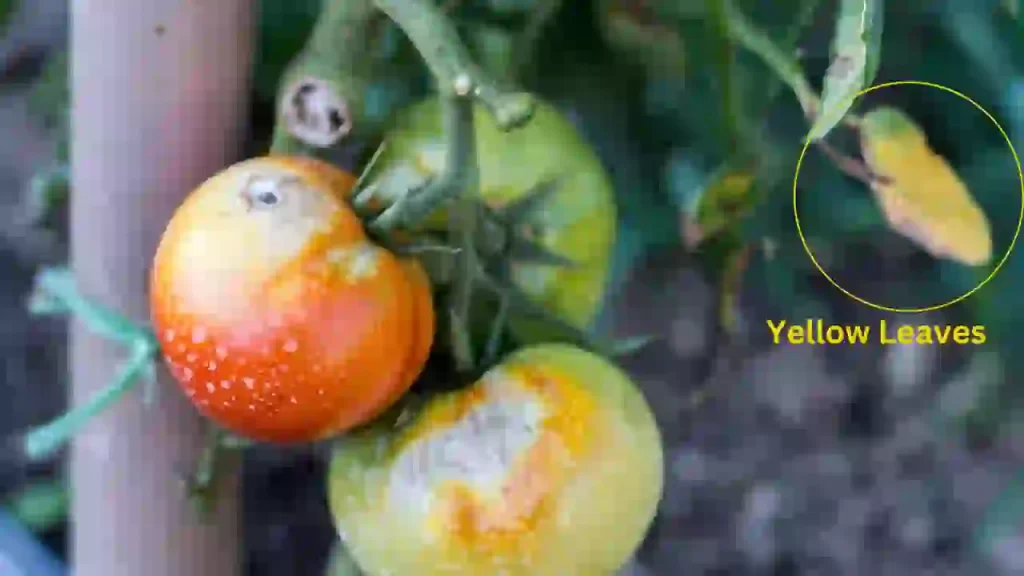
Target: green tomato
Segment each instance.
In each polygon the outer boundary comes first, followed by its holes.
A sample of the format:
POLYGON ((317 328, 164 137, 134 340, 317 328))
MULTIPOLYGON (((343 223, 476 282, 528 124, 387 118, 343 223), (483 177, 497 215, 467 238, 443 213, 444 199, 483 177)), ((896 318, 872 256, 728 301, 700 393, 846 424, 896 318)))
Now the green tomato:
POLYGON ((515 351, 468 388, 434 396, 399 419, 346 437, 338 444, 331 461, 328 483, 330 507, 341 537, 362 570, 371 575, 418 576, 457 574, 468 576, 606 576, 621 568, 633 555, 652 523, 663 489, 663 448, 651 409, 630 378, 604 358, 566 344, 542 344, 515 351))
MULTIPOLYGON (((558 187, 539 211, 535 211, 518 232, 526 234, 545 248, 574 262, 574 267, 560 267, 531 262, 512 262, 509 275, 520 289, 565 321, 579 328, 588 328, 598 313, 603 302, 616 230, 616 209, 613 188, 607 172, 591 147, 567 119, 550 104, 539 101, 534 116, 524 127, 503 133, 483 107, 478 105, 475 112, 475 126, 480 174, 480 195, 486 203, 497 208, 519 199, 549 179, 558 179, 558 187)), ((366 176, 367 185, 372 186, 378 202, 388 204, 441 172, 446 154, 439 100, 430 98, 400 112, 384 138, 385 148, 366 176)), ((513 318, 512 329, 521 339, 531 339, 541 334, 540 326, 523 318, 513 318)), ((430 223, 436 226, 444 225, 443 212, 438 212, 430 223)))

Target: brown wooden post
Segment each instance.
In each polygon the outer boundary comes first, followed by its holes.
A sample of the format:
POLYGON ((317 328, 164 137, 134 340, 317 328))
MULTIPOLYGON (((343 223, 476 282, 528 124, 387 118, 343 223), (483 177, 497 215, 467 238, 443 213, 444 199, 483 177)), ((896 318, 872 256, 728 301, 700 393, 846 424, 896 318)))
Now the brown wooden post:
MULTIPOLYGON (((148 269, 157 242, 172 211, 191 188, 240 156, 248 107, 253 4, 250 0, 77 0, 71 3, 73 186, 71 213, 72 263, 80 289, 90 298, 139 320, 148 320, 148 269)), ((72 565, 78 576, 234 576, 241 572, 236 478, 229 478, 215 517, 202 524, 186 501, 179 482, 199 455, 203 437, 198 416, 163 373, 157 405, 145 408, 137 391, 95 421, 73 443, 71 455, 72 499, 72 565)), ((80 402, 110 382, 125 351, 87 333, 78 322, 71 330, 73 401, 80 402)))

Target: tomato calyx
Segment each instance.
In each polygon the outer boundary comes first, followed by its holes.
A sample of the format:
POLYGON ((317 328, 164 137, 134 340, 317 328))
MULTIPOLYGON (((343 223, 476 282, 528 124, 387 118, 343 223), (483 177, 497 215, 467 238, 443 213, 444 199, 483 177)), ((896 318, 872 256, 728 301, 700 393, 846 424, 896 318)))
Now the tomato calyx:
POLYGON ((572 267, 578 265, 575 261, 551 250, 537 240, 545 231, 536 225, 538 215, 547 209, 547 203, 559 189, 561 178, 557 176, 540 181, 522 196, 500 208, 494 209, 481 202, 483 215, 482 222, 486 225, 494 225, 493 230, 483 227, 482 232, 486 235, 500 235, 502 241, 496 255, 508 266, 512 264, 534 264, 564 267, 572 267))
MULTIPOLYGON (((545 232, 537 223, 537 216, 547 208, 545 203, 559 190, 560 178, 554 177, 540 181, 522 196, 502 207, 494 208, 481 200, 475 202, 478 217, 472 247, 490 270, 498 267, 508 270, 513 264, 529 264, 562 267, 573 267, 577 265, 575 261, 550 249, 537 239, 545 232)), ((426 233, 420 232, 418 241, 388 246, 399 253, 412 254, 427 252, 443 252, 456 255, 461 248, 435 240, 424 240, 426 233)), ((380 215, 374 212, 364 189, 356 192, 353 197, 353 205, 361 218, 372 223, 380 215)), ((429 178, 426 182, 406 194, 414 197, 435 180, 429 178)), ((378 233, 372 235, 378 243, 387 244, 392 234, 378 233)), ((372 167, 372 162, 367 168, 367 173, 372 167)))

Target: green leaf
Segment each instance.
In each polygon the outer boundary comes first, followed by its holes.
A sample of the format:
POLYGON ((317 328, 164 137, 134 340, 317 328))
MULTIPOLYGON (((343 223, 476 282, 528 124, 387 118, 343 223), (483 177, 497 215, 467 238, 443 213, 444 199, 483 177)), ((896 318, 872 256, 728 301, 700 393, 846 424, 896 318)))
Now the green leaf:
POLYGON ((46 481, 32 483, 13 495, 8 504, 11 511, 26 527, 35 532, 43 532, 51 529, 65 520, 67 516, 69 501, 66 484, 62 479, 51 479, 46 481))
POLYGON ((743 47, 757 56, 793 91, 805 113, 809 114, 820 106, 818 96, 808 82, 794 51, 783 49, 765 32, 753 24, 747 16, 741 12, 732 0, 723 0, 723 9, 728 25, 730 36, 743 47))
POLYGON ((809 138, 813 140, 821 140, 841 121, 852 105, 856 95, 871 84, 878 70, 881 47, 881 35, 883 24, 883 0, 842 0, 832 49, 832 61, 826 73, 821 104, 817 117, 810 131, 809 138))

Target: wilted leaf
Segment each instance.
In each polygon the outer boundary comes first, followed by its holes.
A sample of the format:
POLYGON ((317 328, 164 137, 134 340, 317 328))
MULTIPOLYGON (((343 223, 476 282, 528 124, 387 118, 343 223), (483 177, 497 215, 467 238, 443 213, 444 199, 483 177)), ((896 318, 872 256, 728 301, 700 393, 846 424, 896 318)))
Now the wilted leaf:
POLYGON ((716 235, 743 217, 755 203, 754 186, 755 178, 753 172, 746 167, 727 165, 717 171, 683 210, 683 227, 684 241, 689 248, 693 248, 707 238, 716 235))
POLYGON ((881 178, 872 183, 872 188, 890 227, 915 242, 935 257, 946 258, 968 265, 979 266, 989 263, 992 252, 990 223, 965 184, 947 162, 929 147, 925 134, 909 117, 899 110, 888 107, 879 107, 865 115, 862 122, 862 148, 866 163, 881 178))
POLYGON ((815 121, 810 131, 810 139, 817 140, 824 138, 845 116, 857 94, 871 84, 878 70, 881 47, 881 37, 883 25, 883 0, 842 0, 834 37, 832 61, 826 73, 821 104, 815 121))

